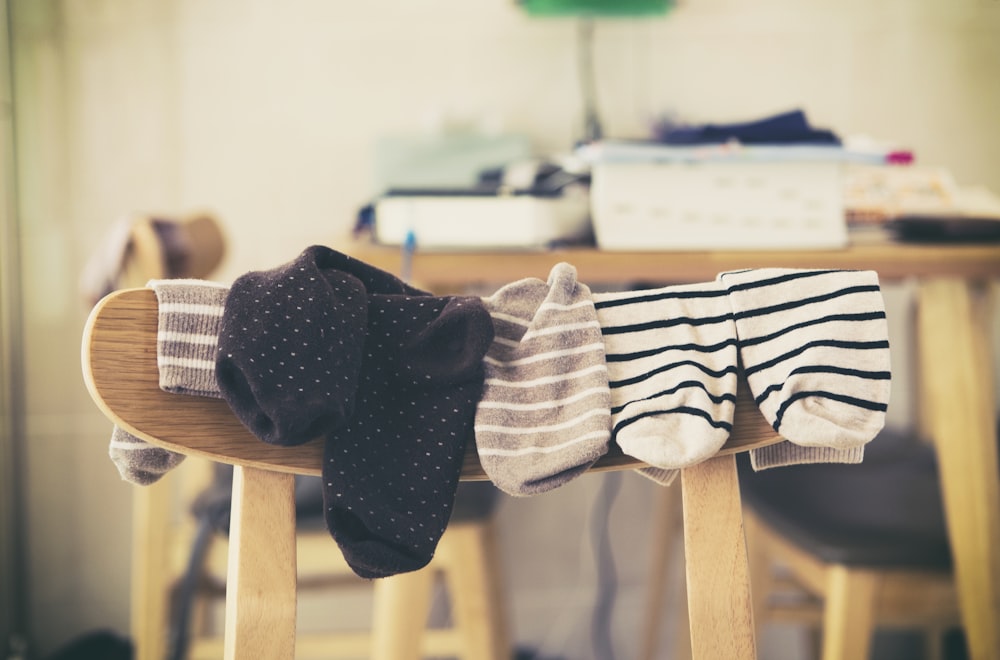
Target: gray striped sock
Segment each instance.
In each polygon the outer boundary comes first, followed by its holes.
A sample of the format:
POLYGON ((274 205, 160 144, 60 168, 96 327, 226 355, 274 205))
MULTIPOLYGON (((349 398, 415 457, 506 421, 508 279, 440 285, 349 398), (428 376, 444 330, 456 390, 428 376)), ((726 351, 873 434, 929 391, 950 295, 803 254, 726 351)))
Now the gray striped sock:
MULTIPOLYGON (((216 382, 214 369, 220 323, 228 287, 207 280, 151 280, 148 285, 155 291, 158 301, 157 362, 161 389, 173 393, 222 398, 216 382)), ((155 482, 183 460, 184 456, 149 443, 115 426, 110 443, 109 454, 124 480, 140 485, 148 485, 155 482)))
POLYGON ((159 305, 157 344, 157 359, 160 387, 167 392, 222 398, 215 376, 215 362, 222 315, 229 288, 222 284, 197 280, 175 280, 153 280, 148 285, 155 290, 159 305))
POLYGON ((678 469, 700 462, 715 454, 728 438, 732 428, 737 382, 736 332, 725 289, 715 282, 639 291, 595 294, 594 300, 604 339, 611 388, 613 437, 623 452, 660 469, 646 475, 662 483, 673 477, 662 469, 678 469))
POLYGON ((887 323, 877 273, 870 271, 831 271, 780 269, 758 269, 720 274, 718 279, 728 290, 737 329, 740 356, 748 384, 763 415, 779 435, 802 447, 831 448, 840 451, 834 455, 818 449, 812 456, 781 449, 758 453, 754 460, 761 468, 780 464, 823 461, 860 462, 864 446, 884 425, 890 390, 890 360, 887 323))
POLYGON ((589 288, 576 280, 576 268, 562 262, 552 269, 547 283, 533 277, 509 284, 482 301, 494 320, 495 338, 484 360, 485 381, 475 420, 476 444, 483 469, 498 488, 516 497, 549 491, 580 475, 607 451, 610 436, 609 413, 610 399, 603 344, 589 288))
POLYGON ((185 456, 150 444, 115 425, 109 446, 109 456, 117 468, 123 480, 138 485, 149 485, 157 481, 184 460, 185 456))

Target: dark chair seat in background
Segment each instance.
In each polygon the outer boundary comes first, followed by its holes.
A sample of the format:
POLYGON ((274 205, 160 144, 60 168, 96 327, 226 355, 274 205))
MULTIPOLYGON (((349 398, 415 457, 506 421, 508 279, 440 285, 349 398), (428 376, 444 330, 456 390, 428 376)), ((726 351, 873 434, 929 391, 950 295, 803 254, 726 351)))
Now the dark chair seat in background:
POLYGON ((933 449, 902 433, 885 431, 868 445, 864 462, 857 465, 825 464, 788 466, 753 472, 746 454, 739 457, 741 491, 743 500, 765 523, 794 544, 825 562, 853 566, 911 568, 948 571, 952 565, 933 449))

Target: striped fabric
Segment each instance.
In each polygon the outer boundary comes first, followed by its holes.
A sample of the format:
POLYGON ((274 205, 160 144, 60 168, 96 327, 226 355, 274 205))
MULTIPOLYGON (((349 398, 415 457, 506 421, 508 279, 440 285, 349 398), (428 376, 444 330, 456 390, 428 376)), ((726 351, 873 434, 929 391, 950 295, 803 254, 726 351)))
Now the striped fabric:
POLYGON ((886 317, 877 275, 874 271, 759 269, 721 274, 718 279, 729 293, 737 330, 740 357, 749 386, 763 415, 778 433, 801 448, 819 447, 813 454, 781 448, 755 452, 756 467, 815 461, 861 462, 864 446, 883 428, 890 391, 890 358, 886 317))
POLYGON ((222 284, 197 280, 153 280, 148 285, 155 290, 159 304, 157 344, 157 360, 161 389, 169 392, 222 398, 215 376, 215 362, 222 315, 229 288, 222 284))
POLYGON ((547 283, 533 277, 507 285, 483 301, 494 322, 494 340, 484 360, 485 376, 484 391, 476 411, 475 430, 477 447, 482 467, 497 487, 511 495, 524 496, 548 491, 580 475, 607 451, 610 434, 609 410, 610 400, 602 339, 589 288, 576 281, 576 269, 565 263, 554 266, 547 283))
MULTIPOLYGON (((221 398, 215 375, 215 362, 220 324, 228 287, 217 283, 199 280, 174 279, 170 280, 152 280, 148 284, 154 291, 158 300, 157 362, 161 389, 174 393, 221 398)), ((182 461, 185 456, 150 444, 120 428, 115 426, 109 447, 109 455, 124 480, 140 485, 152 484, 182 461)))
POLYGON ((613 437, 623 452, 660 469, 643 472, 658 481, 668 483, 674 470, 697 463, 715 454, 730 435, 734 415, 737 381, 736 331, 726 290, 716 282, 593 295, 605 346, 612 402, 613 437))
POLYGON ((183 461, 186 456, 150 444, 115 425, 109 446, 109 455, 124 480, 137 485, 148 485, 154 483, 183 461))

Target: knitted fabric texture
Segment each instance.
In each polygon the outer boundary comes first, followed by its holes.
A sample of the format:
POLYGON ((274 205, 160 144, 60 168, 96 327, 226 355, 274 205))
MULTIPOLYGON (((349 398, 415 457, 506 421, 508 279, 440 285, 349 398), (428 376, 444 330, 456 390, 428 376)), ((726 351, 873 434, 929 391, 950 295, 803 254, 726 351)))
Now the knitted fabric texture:
MULTIPOLYGON (((219 398, 221 394, 215 381, 214 370, 217 342, 224 301, 229 288, 223 285, 201 280, 179 279, 175 280, 151 280, 148 285, 153 289, 158 300, 157 359, 160 388, 168 392, 219 398)), ((155 482, 184 459, 183 455, 151 444, 115 426, 109 448, 109 455, 124 480, 140 485, 148 485, 155 482)))
POLYGON ((116 467, 122 479, 136 485, 149 485, 156 482, 184 460, 185 456, 151 444, 131 434, 116 425, 113 429, 109 445, 109 456, 116 467))
POLYGON ((514 496, 532 495, 551 490, 584 473, 599 458, 607 452, 610 435, 610 394, 602 338, 589 288, 577 282, 575 268, 564 262, 553 267, 547 282, 532 277, 507 285, 483 301, 493 320, 495 337, 484 361, 486 377, 483 394, 476 413, 475 436, 482 468, 498 488, 514 496))
POLYGON ((160 388, 168 392, 220 398, 221 393, 215 377, 215 361, 222 315, 229 288, 222 284, 197 280, 153 280, 147 285, 153 288, 158 300, 157 362, 160 388))
POLYGON ((375 295, 369 296, 369 318, 355 413, 346 425, 327 434, 322 473, 327 527, 354 571, 363 578, 377 578, 420 569, 429 562, 450 519, 467 444, 472 440, 475 410, 483 388, 483 358, 493 338, 492 321, 479 298, 375 295))
POLYGON ((368 318, 368 297, 369 293, 428 295, 410 287, 392 275, 323 246, 311 246, 294 260, 273 270, 248 272, 233 283, 225 304, 225 312, 220 329, 216 376, 221 392, 239 420, 264 442, 282 445, 299 445, 346 424, 353 414, 368 318))
POLYGON ((220 389, 238 418, 261 440, 284 445, 298 444, 319 436, 324 437, 323 496, 326 524, 352 569, 363 578, 378 578, 420 568, 429 562, 449 519, 482 384, 482 359, 492 339, 492 323, 479 298, 433 297, 380 270, 321 246, 312 246, 286 265, 271 270, 248 273, 235 281, 225 304, 216 369, 220 389))
POLYGON ((839 462, 861 462, 864 447, 884 426, 891 381, 888 329, 877 274, 871 271, 831 271, 780 269, 761 269, 721 274, 718 279, 728 290, 737 329, 740 357, 750 389, 762 413, 778 434, 803 448, 822 448, 811 454, 792 453, 786 448, 754 451, 755 467, 833 459, 839 462))
POLYGON ((736 332, 726 290, 715 282, 639 291, 593 294, 604 342, 611 389, 613 437, 624 452, 661 470, 646 475, 668 483, 672 476, 662 470, 679 469, 702 461, 718 452, 731 433, 735 407, 737 380, 736 332))

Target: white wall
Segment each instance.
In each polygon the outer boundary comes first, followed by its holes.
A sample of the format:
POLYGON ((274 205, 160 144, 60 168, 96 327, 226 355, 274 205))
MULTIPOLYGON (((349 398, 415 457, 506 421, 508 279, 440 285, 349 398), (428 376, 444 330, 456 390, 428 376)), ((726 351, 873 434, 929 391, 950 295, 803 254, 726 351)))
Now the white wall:
MULTIPOLYGON (((79 338, 86 311, 75 290, 79 268, 114 219, 130 210, 178 211, 209 205, 226 221, 233 244, 220 279, 283 262, 312 242, 337 246, 352 225, 355 210, 372 195, 372 145, 383 134, 421 131, 444 116, 458 117, 530 135, 539 153, 566 150, 581 131, 572 21, 528 19, 510 0, 342 1, 312 0, 22 0, 14 3, 21 201, 26 290, 28 544, 35 642, 45 652, 83 630, 106 625, 126 631, 130 487, 121 482, 104 452, 109 428, 90 402, 79 378, 79 338)), ((864 133, 914 148, 921 162, 949 168, 961 184, 983 183, 1000 192, 1000 3, 996 0, 834 0, 792 1, 688 0, 664 19, 599 23, 596 34, 597 94, 609 136, 642 136, 652 118, 669 111, 693 121, 737 121, 801 106, 816 124, 846 134, 864 133)), ((501 513, 507 573, 514 600, 518 639, 535 645, 548 636, 551 650, 586 659, 593 574, 581 545, 582 525, 601 478, 592 476, 541 498, 508 502, 501 513)), ((613 516, 621 580, 615 632, 623 658, 632 656, 643 595, 644 549, 653 487, 629 474, 613 516)), ((906 290, 890 294, 895 332, 906 334, 906 290)), ((906 399, 893 413, 906 421, 906 399)))

